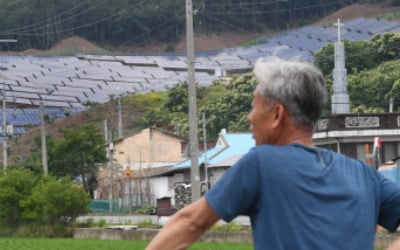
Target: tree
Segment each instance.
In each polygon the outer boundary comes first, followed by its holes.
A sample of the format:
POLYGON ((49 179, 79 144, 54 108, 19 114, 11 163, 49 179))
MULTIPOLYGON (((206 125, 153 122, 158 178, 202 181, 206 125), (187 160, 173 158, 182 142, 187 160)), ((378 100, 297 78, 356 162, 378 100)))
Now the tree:
POLYGON ((74 184, 66 178, 58 180, 53 177, 48 177, 43 179, 36 185, 28 199, 21 202, 21 205, 24 210, 22 217, 29 223, 33 223, 39 225, 59 225, 65 227, 67 226, 79 216, 88 212, 90 199, 87 193, 78 185, 74 184))
MULTIPOLYGON (((182 112, 187 113, 188 111, 188 83, 186 82, 174 84, 171 88, 168 89, 168 97, 166 102, 164 105, 164 109, 165 109, 169 112, 182 112)), ((202 99, 207 93, 207 88, 203 87, 196 86, 196 96, 198 100, 202 99)))
MULTIPOLYGON (((351 74, 355 71, 360 71, 372 68, 379 64, 377 57, 377 52, 373 49, 373 45, 367 41, 354 41, 344 40, 346 61, 345 65, 348 74, 351 74)), ((329 43, 320 50, 314 54, 314 61, 316 66, 322 71, 325 76, 327 76, 331 74, 334 68, 334 43, 329 43)))
POLYGON ((99 130, 91 125, 87 125, 81 128, 76 128, 69 130, 65 130, 63 134, 64 139, 56 142, 53 148, 49 149, 49 172, 54 175, 60 177, 65 176, 69 176, 73 179, 80 178, 86 191, 89 192, 92 197, 97 184, 96 178, 99 165, 106 162, 105 146, 105 142, 99 130))
POLYGON ((377 67, 370 70, 367 70, 353 74, 348 79, 349 94, 351 102, 352 110, 356 112, 363 111, 363 112, 372 111, 387 110, 389 98, 392 97, 398 97, 398 79, 400 79, 400 70, 399 66, 400 60, 396 60, 394 61, 384 62, 377 67))
POLYGON ((22 224, 23 220, 22 221, 23 208, 21 205, 22 201, 26 200, 31 194, 33 189, 37 182, 39 178, 30 171, 25 169, 18 168, 14 169, 15 168, 7 170, 6 174, 0 174, 0 225, 12 228, 18 227, 22 224))
POLYGON ((379 61, 381 62, 388 61, 400 58, 400 50, 399 46, 400 42, 400 34, 391 32, 389 33, 379 34, 373 37, 371 41, 371 44, 373 48, 377 51, 379 61))
POLYGON ((256 81, 250 73, 234 78, 234 80, 228 85, 226 93, 212 103, 207 104, 201 108, 200 113, 205 112, 208 126, 207 128, 208 138, 215 139, 222 128, 226 128, 230 131, 248 131, 249 124, 247 120, 247 116, 251 109, 252 94, 256 85, 256 81))

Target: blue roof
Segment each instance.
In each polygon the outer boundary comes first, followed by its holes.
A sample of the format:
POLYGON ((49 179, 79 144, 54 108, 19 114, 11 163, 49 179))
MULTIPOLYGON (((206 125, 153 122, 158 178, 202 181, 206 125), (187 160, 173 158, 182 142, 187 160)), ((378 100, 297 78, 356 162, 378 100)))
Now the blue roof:
MULTIPOLYGON (((255 146, 255 142, 253 138, 251 133, 221 133, 218 139, 215 147, 207 151, 206 154, 202 153, 199 158, 199 165, 205 161, 205 156, 207 156, 208 164, 214 164, 225 159, 229 158, 233 156, 242 155, 248 152, 251 148, 255 146)), ((190 168, 191 164, 190 159, 177 164, 171 168, 172 171, 177 170, 186 169, 190 168)))

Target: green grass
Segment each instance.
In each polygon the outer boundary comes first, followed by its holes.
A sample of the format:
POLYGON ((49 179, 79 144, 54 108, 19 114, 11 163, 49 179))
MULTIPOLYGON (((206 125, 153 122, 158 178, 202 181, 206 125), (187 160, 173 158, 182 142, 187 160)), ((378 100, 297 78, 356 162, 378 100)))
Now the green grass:
MULTIPOLYGON (((18 238, 0 238, 0 249, 3 250, 68 250, 72 249, 75 250, 106 250, 110 249, 127 250, 138 250, 145 249, 149 241, 113 240, 83 239, 46 239, 42 238, 38 239, 18 238)), ((242 250, 253 249, 251 244, 221 243, 211 243, 199 242, 201 243, 196 243, 189 249, 194 250, 242 250)))
MULTIPOLYGON (((145 249, 149 241, 118 240, 109 240, 87 239, 51 239, 41 238, 37 239, 31 238, 0 238, 0 249, 3 250, 69 250, 106 250, 110 249, 121 250, 138 250, 145 249)), ((249 250, 253 249, 252 244, 226 243, 221 243, 199 242, 188 248, 191 250, 249 250)), ((375 250, 383 250, 383 248, 375 248, 375 250)))

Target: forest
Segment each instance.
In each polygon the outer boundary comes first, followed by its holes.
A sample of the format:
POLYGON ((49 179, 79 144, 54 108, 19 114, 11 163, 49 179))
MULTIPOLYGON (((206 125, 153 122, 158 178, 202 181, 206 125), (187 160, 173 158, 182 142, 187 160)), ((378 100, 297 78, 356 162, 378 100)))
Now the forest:
MULTIPOLYGON (((351 113, 383 112, 388 112, 390 98, 394 98, 394 111, 400 112, 400 59, 400 34, 394 33, 386 33, 373 37, 372 41, 353 41, 345 40, 346 67, 348 76, 348 92, 350 97, 351 113)), ((202 138, 202 113, 206 114, 207 138, 215 139, 222 128, 226 128, 230 132, 248 131, 249 124, 247 120, 247 116, 251 108, 252 96, 256 83, 250 72, 240 76, 232 76, 232 80, 228 84, 216 81, 211 87, 197 87, 199 137, 202 138)), ((188 122, 187 112, 188 108, 187 97, 187 83, 179 83, 169 89, 168 93, 151 93, 153 100, 164 100, 152 103, 152 107, 141 119, 140 127, 157 126, 167 128, 173 128, 176 133, 184 137, 188 137, 188 122), (161 98, 154 98, 157 94, 161 98)), ((333 57, 333 44, 328 44, 315 54, 315 64, 324 74, 327 82, 328 96, 332 96, 332 71, 334 66, 333 57)), ((329 97, 323 112, 323 116, 330 115, 330 99, 329 97)), ((130 98, 139 100, 140 96, 136 95, 130 98)))
MULTIPOLYGON (((162 41, 172 43, 181 38, 185 31, 185 1, 167 0, 160 1, 156 0, 12 0, 0 0, 0 39, 17 39, 19 43, 11 44, 1 44, 0 50, 21 50, 30 48, 47 49, 62 39, 71 36, 79 36, 103 45, 123 46, 147 44, 151 41, 162 41)), ((308 24, 343 7, 356 3, 378 3, 393 6, 400 4, 398 0, 379 1, 375 0, 335 0, 331 1, 317 0, 247 0, 193 0, 195 32, 210 32, 230 30, 236 31, 241 30, 258 31, 271 30, 276 31, 308 24)))

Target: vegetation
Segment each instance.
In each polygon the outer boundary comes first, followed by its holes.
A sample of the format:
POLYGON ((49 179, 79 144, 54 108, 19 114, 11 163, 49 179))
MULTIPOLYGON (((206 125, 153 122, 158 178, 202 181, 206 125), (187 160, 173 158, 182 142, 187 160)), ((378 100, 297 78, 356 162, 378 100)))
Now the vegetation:
MULTIPOLYGON (((399 66, 400 52, 398 45, 400 42, 400 35, 396 33, 385 33, 374 36, 371 42, 363 41, 351 41, 345 40, 346 67, 348 74, 348 89, 351 102, 351 112, 382 112, 386 110, 389 105, 389 99, 394 98, 396 105, 400 104, 399 87, 399 78, 400 70, 399 66)), ((322 71, 326 75, 330 92, 332 83, 332 70, 334 66, 333 55, 334 48, 332 44, 328 44, 315 54, 315 63, 322 71)))
MULTIPOLYGON (((87 0, 83 1, 75 0, 60 0, 56 1, 44 0, 0 0, 1 9, 0 14, 0 37, 6 39, 14 38, 19 40, 16 44, 1 44, 1 49, 25 49, 29 48, 48 49, 63 38, 73 36, 80 36, 98 43, 119 45, 124 46, 132 44, 145 44, 155 40, 168 42, 165 51, 174 51, 174 41, 179 40, 185 30, 185 2, 170 0, 159 1, 153 0, 87 0)), ((249 1, 229 0, 194 0, 193 5, 195 10, 194 21, 195 28, 201 32, 220 31, 228 28, 233 29, 259 31, 266 29, 280 30, 295 26, 309 23, 316 19, 353 3, 374 2, 378 1, 353 0, 341 1, 315 1, 309 0, 267 1, 253 0, 249 1)), ((400 4, 395 0, 388 0, 383 3, 394 6, 400 4)))
POLYGON ((93 197, 93 193, 97 185, 97 171, 99 166, 107 160, 104 147, 105 147, 105 141, 99 129, 91 125, 86 125, 82 127, 63 131, 63 140, 56 141, 52 147, 49 147, 49 172, 58 177, 69 176, 73 179, 80 178, 86 191, 93 197))
MULTIPOLYGON (((199 135, 202 135, 202 121, 201 117, 203 112, 205 112, 207 128, 207 138, 211 139, 215 139, 222 128, 226 128, 230 131, 244 131, 248 129, 247 115, 251 106, 252 92, 254 91, 255 81, 250 73, 239 77, 234 77, 231 83, 226 86, 216 83, 210 87, 197 87, 197 99, 199 114, 198 120, 199 122, 199 135)), ((180 83, 170 88, 167 94, 167 99, 158 107, 148 111, 141 119, 140 125, 144 128, 150 126, 155 126, 172 131, 184 137, 188 137, 188 122, 187 83, 180 83)))
POLYGON ((141 207, 135 210, 135 213, 138 214, 148 214, 146 215, 154 214, 155 208, 154 206, 145 206, 141 207))
POLYGON ((89 198, 87 194, 83 189, 66 178, 57 180, 53 177, 43 177, 34 173, 30 170, 19 168, 13 168, 0 175, 0 234, 10 235, 15 234, 25 236, 47 236, 49 237, 70 235, 70 228, 76 217, 88 212, 89 198))
MULTIPOLYGON (((10 238, 0 238, 0 244, 2 249, 11 250, 51 250, 49 249, 68 250, 72 249, 79 250, 96 250, 117 249, 121 250, 144 249, 148 245, 148 241, 118 240, 109 240, 87 239, 32 239, 10 238)), ((194 250, 201 250, 205 249, 214 250, 240 250, 253 249, 252 244, 242 243, 221 243, 199 242, 188 248, 194 250)))
POLYGON ((250 230, 249 229, 248 227, 244 227, 240 225, 233 221, 230 222, 225 224, 216 224, 209 230, 212 232, 234 232, 246 230, 250 230))

